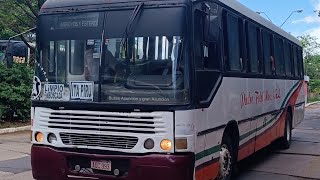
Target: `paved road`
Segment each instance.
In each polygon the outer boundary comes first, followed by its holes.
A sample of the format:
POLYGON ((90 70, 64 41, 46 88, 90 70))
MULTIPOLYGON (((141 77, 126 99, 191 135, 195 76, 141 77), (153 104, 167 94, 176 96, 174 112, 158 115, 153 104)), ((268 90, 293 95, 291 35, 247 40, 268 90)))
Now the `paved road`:
POLYGON ((30 156, 30 147, 31 149, 30 140, 30 131, 26 132, 21 132, 12 134, 4 135, 0 135, 0 180, 33 180, 31 171, 30 156))
POLYGON ((320 179, 320 104, 307 107, 304 121, 293 131, 293 141, 289 150, 279 151, 275 147, 271 146, 265 149, 248 159, 240 163, 240 176, 236 179, 243 180, 271 180, 269 179, 278 180, 299 180, 320 179))
MULTIPOLYGON (((271 146, 263 150, 252 157, 240 163, 240 174, 237 180, 271 180, 299 180, 320 179, 320 105, 314 105, 309 107, 306 111, 305 119, 298 128, 293 131, 293 141, 290 150, 280 151, 271 146)), ((33 180, 31 172, 30 157, 30 147, 29 132, 21 132, 19 133, 4 135, 0 135, 0 180, 33 180)))

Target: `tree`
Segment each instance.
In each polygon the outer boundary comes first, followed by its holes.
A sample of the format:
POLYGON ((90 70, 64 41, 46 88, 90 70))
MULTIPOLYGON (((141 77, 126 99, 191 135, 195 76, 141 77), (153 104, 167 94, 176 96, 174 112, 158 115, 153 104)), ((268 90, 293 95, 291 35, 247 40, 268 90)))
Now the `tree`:
POLYGON ((0 117, 10 115, 11 118, 14 112, 21 120, 29 120, 30 114, 30 110, 31 102, 30 98, 32 89, 32 79, 33 71, 31 67, 27 65, 23 64, 15 63, 11 69, 5 67, 4 63, 0 63, 0 117))
MULTIPOLYGON (((44 0, 0 0, 0 37, 7 39, 9 35, 10 36, 21 33, 36 26, 36 19, 37 19, 40 8, 44 2, 44 0)), ((27 36, 20 36, 21 40, 24 41, 29 48, 34 51, 35 48, 28 43, 28 38, 25 37, 27 36)))
POLYGON ((303 48, 304 58, 305 73, 312 79, 320 79, 320 57, 319 52, 320 45, 317 40, 318 40, 317 37, 316 37, 309 35, 306 35, 298 37, 301 42, 303 48))
POLYGON ((320 79, 320 55, 312 55, 307 58, 305 58, 305 74, 309 76, 311 80, 312 79, 320 79))
POLYGON ((302 46, 304 50, 304 57, 307 58, 310 56, 315 55, 319 53, 320 44, 317 42, 318 38, 310 35, 305 35, 303 36, 299 36, 298 38, 301 42, 302 46))

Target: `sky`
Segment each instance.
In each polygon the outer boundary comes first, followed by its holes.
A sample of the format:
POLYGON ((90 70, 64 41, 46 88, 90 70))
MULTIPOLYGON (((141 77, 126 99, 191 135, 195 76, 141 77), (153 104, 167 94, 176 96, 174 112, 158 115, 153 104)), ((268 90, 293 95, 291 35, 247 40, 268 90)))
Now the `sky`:
MULTIPOLYGON (((282 28, 286 31, 297 37, 298 36, 310 34, 311 35, 317 37, 320 43, 320 18, 317 13, 313 12, 316 10, 320 10, 320 0, 238 0, 243 4, 252 10, 256 12, 258 11, 266 13, 268 17, 272 20, 273 23, 279 26, 286 20, 293 11, 302 9, 304 11, 301 13, 294 13, 283 26, 282 28)), ((264 17, 267 17, 263 14, 260 14, 264 17)))

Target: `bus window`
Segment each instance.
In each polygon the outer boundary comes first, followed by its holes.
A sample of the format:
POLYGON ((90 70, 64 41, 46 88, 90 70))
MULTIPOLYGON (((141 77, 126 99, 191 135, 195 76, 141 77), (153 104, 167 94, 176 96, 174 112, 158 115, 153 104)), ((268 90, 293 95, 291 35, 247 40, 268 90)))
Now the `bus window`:
POLYGON ((254 73, 258 73, 259 71, 259 46, 260 48, 259 41, 259 28, 256 26, 248 22, 246 27, 247 29, 247 41, 248 45, 247 50, 248 48, 249 67, 249 71, 254 73))
POLYGON ((70 74, 75 75, 82 75, 84 71, 84 48, 85 42, 82 40, 71 40, 70 43, 70 63, 69 70, 70 74))
POLYGON ((276 70, 276 74, 282 76, 285 74, 285 66, 284 57, 283 40, 281 38, 277 37, 275 37, 275 49, 274 47, 275 55, 275 60, 276 70))
POLYGON ((55 43, 54 41, 50 41, 49 46, 49 56, 46 57, 49 57, 48 62, 49 66, 47 67, 49 67, 48 72, 50 73, 54 73, 55 71, 55 65, 56 67, 55 58, 55 43))
POLYGON ((292 66, 291 55, 290 44, 287 42, 285 42, 284 45, 284 56, 285 66, 286 76, 292 76, 292 66))
POLYGON ((294 69, 294 73, 295 77, 298 77, 299 75, 299 67, 298 60, 297 51, 297 47, 293 46, 293 55, 294 69))
POLYGON ((203 62, 204 54, 204 50, 203 31, 203 15, 200 10, 196 10, 194 16, 194 37, 194 44, 195 60, 196 68, 199 69, 203 69, 204 67, 204 60, 203 62))
POLYGON ((44 70, 49 73, 47 73, 48 80, 54 82, 64 83, 66 75, 64 69, 66 68, 65 57, 66 59, 67 49, 67 42, 65 41, 51 41, 44 45, 45 48, 41 50, 42 52, 42 63, 44 66, 44 70))
POLYGON ((225 45, 226 45, 225 49, 227 60, 228 70, 233 71, 241 71, 242 69, 241 47, 240 30, 240 23, 238 18, 234 16, 229 13, 227 13, 226 18, 225 36, 225 45))
POLYGON ((303 53, 301 48, 297 48, 298 63, 299 67, 299 76, 303 78, 304 71, 303 66, 303 53))
POLYGON ((272 42, 272 38, 271 34, 265 31, 263 33, 263 44, 264 60, 265 74, 270 75, 272 75, 274 70, 274 65, 272 51, 272 46, 271 48, 272 42))
POLYGON ((219 19, 218 12, 219 7, 217 4, 209 2, 210 9, 210 21, 208 41, 208 60, 204 62, 204 64, 205 68, 210 69, 220 69, 220 65, 219 46, 219 19))

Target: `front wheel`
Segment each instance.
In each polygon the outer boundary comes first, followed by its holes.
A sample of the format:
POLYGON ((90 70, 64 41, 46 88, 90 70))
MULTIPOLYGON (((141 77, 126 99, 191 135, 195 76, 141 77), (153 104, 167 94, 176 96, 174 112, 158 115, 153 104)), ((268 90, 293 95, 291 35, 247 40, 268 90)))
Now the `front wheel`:
POLYGON ((279 143, 280 148, 283 149, 289 149, 291 144, 292 138, 292 127, 291 123, 292 118, 290 113, 288 112, 287 111, 285 126, 284 132, 284 136, 280 138, 279 143))
POLYGON ((230 180, 231 178, 234 167, 234 151, 232 141, 229 135, 225 135, 223 138, 221 146, 219 162, 220 167, 219 172, 218 180, 230 180))

